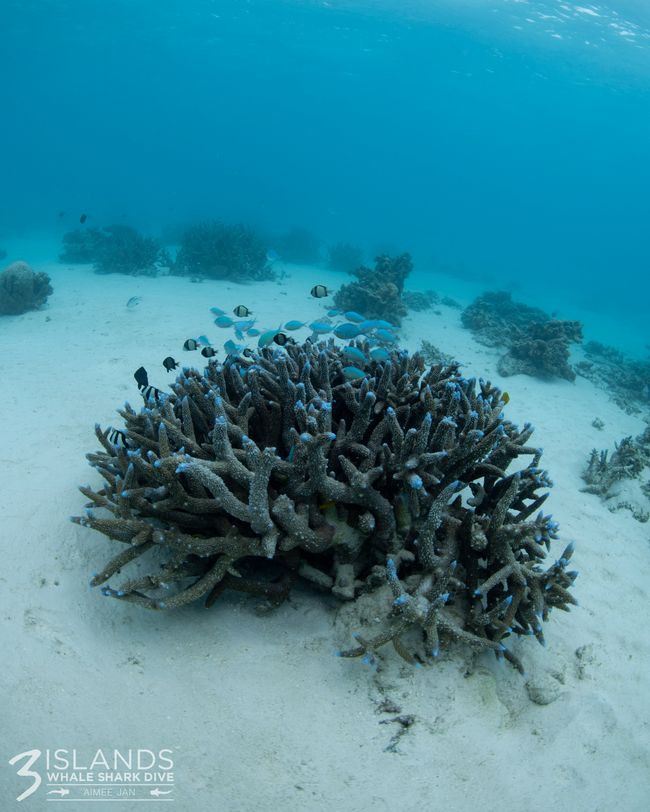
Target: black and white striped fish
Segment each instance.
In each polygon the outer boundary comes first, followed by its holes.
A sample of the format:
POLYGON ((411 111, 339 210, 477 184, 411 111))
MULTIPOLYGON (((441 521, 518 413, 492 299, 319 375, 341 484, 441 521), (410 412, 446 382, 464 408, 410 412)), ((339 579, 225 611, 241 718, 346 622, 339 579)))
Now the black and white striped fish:
POLYGON ((162 391, 151 385, 149 385, 140 389, 142 395, 146 403, 147 402, 152 399, 157 403, 163 398, 166 397, 166 393, 162 391))
POLYGON ((122 430, 110 427, 107 432, 106 436, 108 441, 117 448, 130 448, 130 446, 126 433, 122 430))

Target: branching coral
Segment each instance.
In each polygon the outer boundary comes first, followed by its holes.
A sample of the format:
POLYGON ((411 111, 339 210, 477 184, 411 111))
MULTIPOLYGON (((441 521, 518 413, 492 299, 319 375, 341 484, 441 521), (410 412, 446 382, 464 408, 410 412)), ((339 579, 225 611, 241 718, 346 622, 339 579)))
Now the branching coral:
POLYGON ((272 279, 273 273, 267 259, 267 249, 262 237, 253 230, 243 225, 229 225, 216 221, 209 221, 190 227, 184 232, 174 267, 175 273, 203 278, 240 280, 238 281, 272 279))
POLYGON ((168 265, 170 261, 169 257, 154 238, 141 235, 136 230, 129 226, 119 224, 105 227, 102 231, 103 237, 97 247, 94 265, 95 273, 120 273, 132 275, 145 275, 152 276, 157 274, 161 265, 168 265))
POLYGON ((48 273, 34 272, 27 263, 19 261, 11 264, 0 274, 0 315, 18 315, 42 306, 53 291, 48 273))
POLYGON ((148 404, 138 413, 127 405, 120 413, 125 420, 123 443, 111 444, 108 430, 95 429, 103 449, 88 458, 105 480, 102 489, 81 488, 91 503, 86 515, 73 520, 125 545, 91 582, 107 595, 153 609, 174 608, 202 598, 210 605, 224 588, 264 594, 274 603, 283 600, 298 577, 347 600, 390 587, 381 625, 357 638, 359 645, 342 654, 357 657, 390 642, 406 660, 436 656, 440 648, 454 640, 478 650, 491 650, 522 667, 503 642, 511 635, 534 635, 543 643, 542 622, 553 607, 567 610, 574 601, 569 590, 577 573, 566 570, 572 546, 548 569, 541 567, 559 526, 540 511, 551 483, 539 464, 542 451, 527 444, 533 430, 528 424, 521 430, 503 418, 500 392, 488 382, 464 379, 456 363, 425 368, 422 356, 393 351, 386 362, 368 361, 366 378, 349 382, 344 375, 345 355, 332 343, 307 343, 274 350, 266 348, 250 357, 209 364, 204 374, 186 368, 168 397, 148 404), (155 569, 112 588, 106 582, 130 564, 142 562, 154 552, 155 569), (409 645, 414 633, 422 645, 409 645))
POLYGON ((76 264, 94 263, 98 259, 101 247, 107 235, 99 228, 86 228, 82 229, 76 229, 63 235, 63 249, 59 257, 61 262, 76 264))

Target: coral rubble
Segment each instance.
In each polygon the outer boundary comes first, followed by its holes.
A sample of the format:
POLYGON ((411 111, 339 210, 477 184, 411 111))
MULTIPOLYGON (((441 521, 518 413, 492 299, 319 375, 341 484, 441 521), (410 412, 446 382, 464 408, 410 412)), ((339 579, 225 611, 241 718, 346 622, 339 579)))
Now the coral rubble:
POLYGON ((499 359, 498 372, 504 377, 516 374, 525 374, 545 379, 558 377, 573 381, 577 375, 569 363, 571 342, 582 342, 582 327, 579 322, 553 319, 541 310, 521 303, 514 302, 509 292, 488 292, 479 297, 463 311, 461 318, 463 326, 471 330, 478 341, 489 346, 504 346, 508 351, 499 359))
POLYGON ((48 274, 41 272, 35 272, 27 263, 19 261, 11 264, 0 274, 0 315, 18 315, 42 306, 53 291, 48 274))
POLYGON ((216 221, 208 221, 188 228, 183 234, 173 270, 176 274, 211 279, 228 279, 236 281, 244 281, 272 279, 274 275, 267 258, 267 247, 262 237, 253 230, 243 225, 229 225, 216 221))
POLYGON ((359 312, 369 319, 385 319, 396 325, 401 324, 401 319, 407 312, 407 307, 402 297, 405 279, 413 269, 413 264, 409 253, 393 257, 382 255, 375 258, 375 269, 362 266, 351 272, 357 277, 358 281, 342 286, 335 295, 334 300, 337 307, 344 311, 351 310, 359 312))
POLYGON ((615 348, 596 341, 589 341, 584 346, 585 360, 579 362, 575 368, 577 374, 588 379, 598 386, 607 391, 613 401, 628 414, 637 414, 650 405, 650 359, 642 360, 629 358, 615 348))
POLYGON ((72 519, 121 543, 122 549, 91 581, 107 595, 152 609, 171 609, 203 598, 209 606, 225 588, 257 593, 279 604, 299 577, 348 602, 376 593, 380 600, 379 622, 356 636, 357 645, 342 656, 361 656, 389 643, 407 660, 433 658, 453 641, 477 651, 492 651, 522 669, 515 653, 504 644, 514 635, 533 635, 543 643, 542 623, 552 608, 567 610, 575 601, 569 591, 577 573, 567 570, 572 544, 547 568, 542 567, 559 525, 540 510, 552 485, 540 464, 541 450, 528 444, 533 427, 518 428, 504 417, 500 391, 487 382, 464 379, 455 363, 426 368, 422 356, 393 351, 387 361, 366 363, 366 377, 349 381, 344 374, 346 356, 334 342, 315 344, 309 341, 208 365, 203 374, 186 368, 165 399, 147 402, 139 413, 127 405, 120 413, 126 425, 119 446, 110 442, 110 428, 95 430, 102 449, 88 456, 105 481, 99 489, 80 488, 90 502, 86 515, 72 519), (129 565, 139 567, 135 576, 113 587, 106 583, 129 565))

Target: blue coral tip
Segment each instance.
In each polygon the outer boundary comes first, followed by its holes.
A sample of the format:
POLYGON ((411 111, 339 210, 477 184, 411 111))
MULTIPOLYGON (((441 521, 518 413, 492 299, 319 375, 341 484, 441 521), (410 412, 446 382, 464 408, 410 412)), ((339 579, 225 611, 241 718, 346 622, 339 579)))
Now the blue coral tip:
POLYGON ((480 589, 476 589, 473 594, 476 597, 480 597, 482 596, 482 592, 480 589))
POLYGON ((506 597, 504 601, 504 604, 509 605, 507 606, 511 605, 513 600, 513 596, 511 595, 510 595, 506 597))
POLYGON ((125 591, 121 590, 119 590, 115 593, 117 597, 122 597, 126 594, 125 591))
POLYGON ((334 652, 334 656, 338 657, 342 657, 343 656, 343 652, 341 650, 337 650, 334 652))
POLYGON ((434 658, 438 657, 439 653, 439 647, 436 647, 431 650, 431 656, 434 658))
POLYGON ((160 609, 165 609, 166 607, 166 603, 163 601, 158 601, 157 603, 157 607, 160 609))

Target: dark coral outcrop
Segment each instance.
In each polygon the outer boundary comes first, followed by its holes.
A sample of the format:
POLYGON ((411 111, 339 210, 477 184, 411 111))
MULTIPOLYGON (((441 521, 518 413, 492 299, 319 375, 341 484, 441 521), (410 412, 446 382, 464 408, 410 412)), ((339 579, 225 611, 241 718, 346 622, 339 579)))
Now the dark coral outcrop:
POLYGON ((43 272, 36 272, 25 262, 20 261, 10 264, 0 275, 0 315, 19 315, 42 306, 53 291, 49 275, 43 272))
POLYGON ((542 625, 552 607, 566 610, 575 602, 569 590, 577 573, 565 569, 572 552, 571 544, 549 567, 543 565, 559 525, 541 511, 551 483, 540 466, 541 450, 529 444, 533 426, 518 428, 504 417, 500 391, 486 382, 464 378, 455 363, 425 367, 422 356, 393 351, 386 362, 368 361, 366 378, 350 381, 344 376, 345 354, 332 342, 315 345, 309 341, 208 365, 204 372, 185 368, 167 397, 146 403, 140 411, 124 406, 124 433, 116 446, 110 429, 95 429, 102 448, 88 457, 104 480, 100 488, 80 488, 90 502, 86 515, 73 520, 121 543, 122 548, 91 581, 107 595, 152 609, 171 609, 201 599, 210 605, 225 588, 265 595, 273 604, 282 601, 298 578, 347 601, 366 593, 382 592, 381 611, 372 629, 359 629, 356 646, 341 654, 356 657, 390 643, 406 660, 427 659, 454 641, 478 651, 489 650, 521 667, 507 640, 531 634, 543 643, 542 625), (112 586, 107 583, 135 564, 135 576, 112 586))
POLYGON ((580 322, 572 321, 551 320, 543 323, 533 323, 518 337, 512 340, 508 352, 500 358, 498 365, 498 373, 505 377, 516 374, 524 374, 544 379, 561 378, 571 381, 575 380, 576 374, 569 363, 571 343, 579 343, 582 339, 582 328, 580 322))
POLYGON ((353 310, 361 313, 368 319, 383 319, 400 326, 402 317, 407 314, 407 306, 402 297, 405 280, 414 267, 409 253, 393 257, 384 254, 376 258, 374 269, 362 266, 350 272, 359 280, 343 286, 335 293, 334 302, 341 311, 353 310))
POLYGON ((471 330, 476 340, 489 346, 507 348, 505 353, 498 361, 498 373, 505 377, 516 374, 524 374, 544 379, 562 378, 573 381, 577 375, 569 362, 571 343, 582 342, 582 325, 577 321, 558 320, 550 317, 541 309, 513 301, 510 292, 486 292, 464 310, 461 316, 463 326, 471 330))

